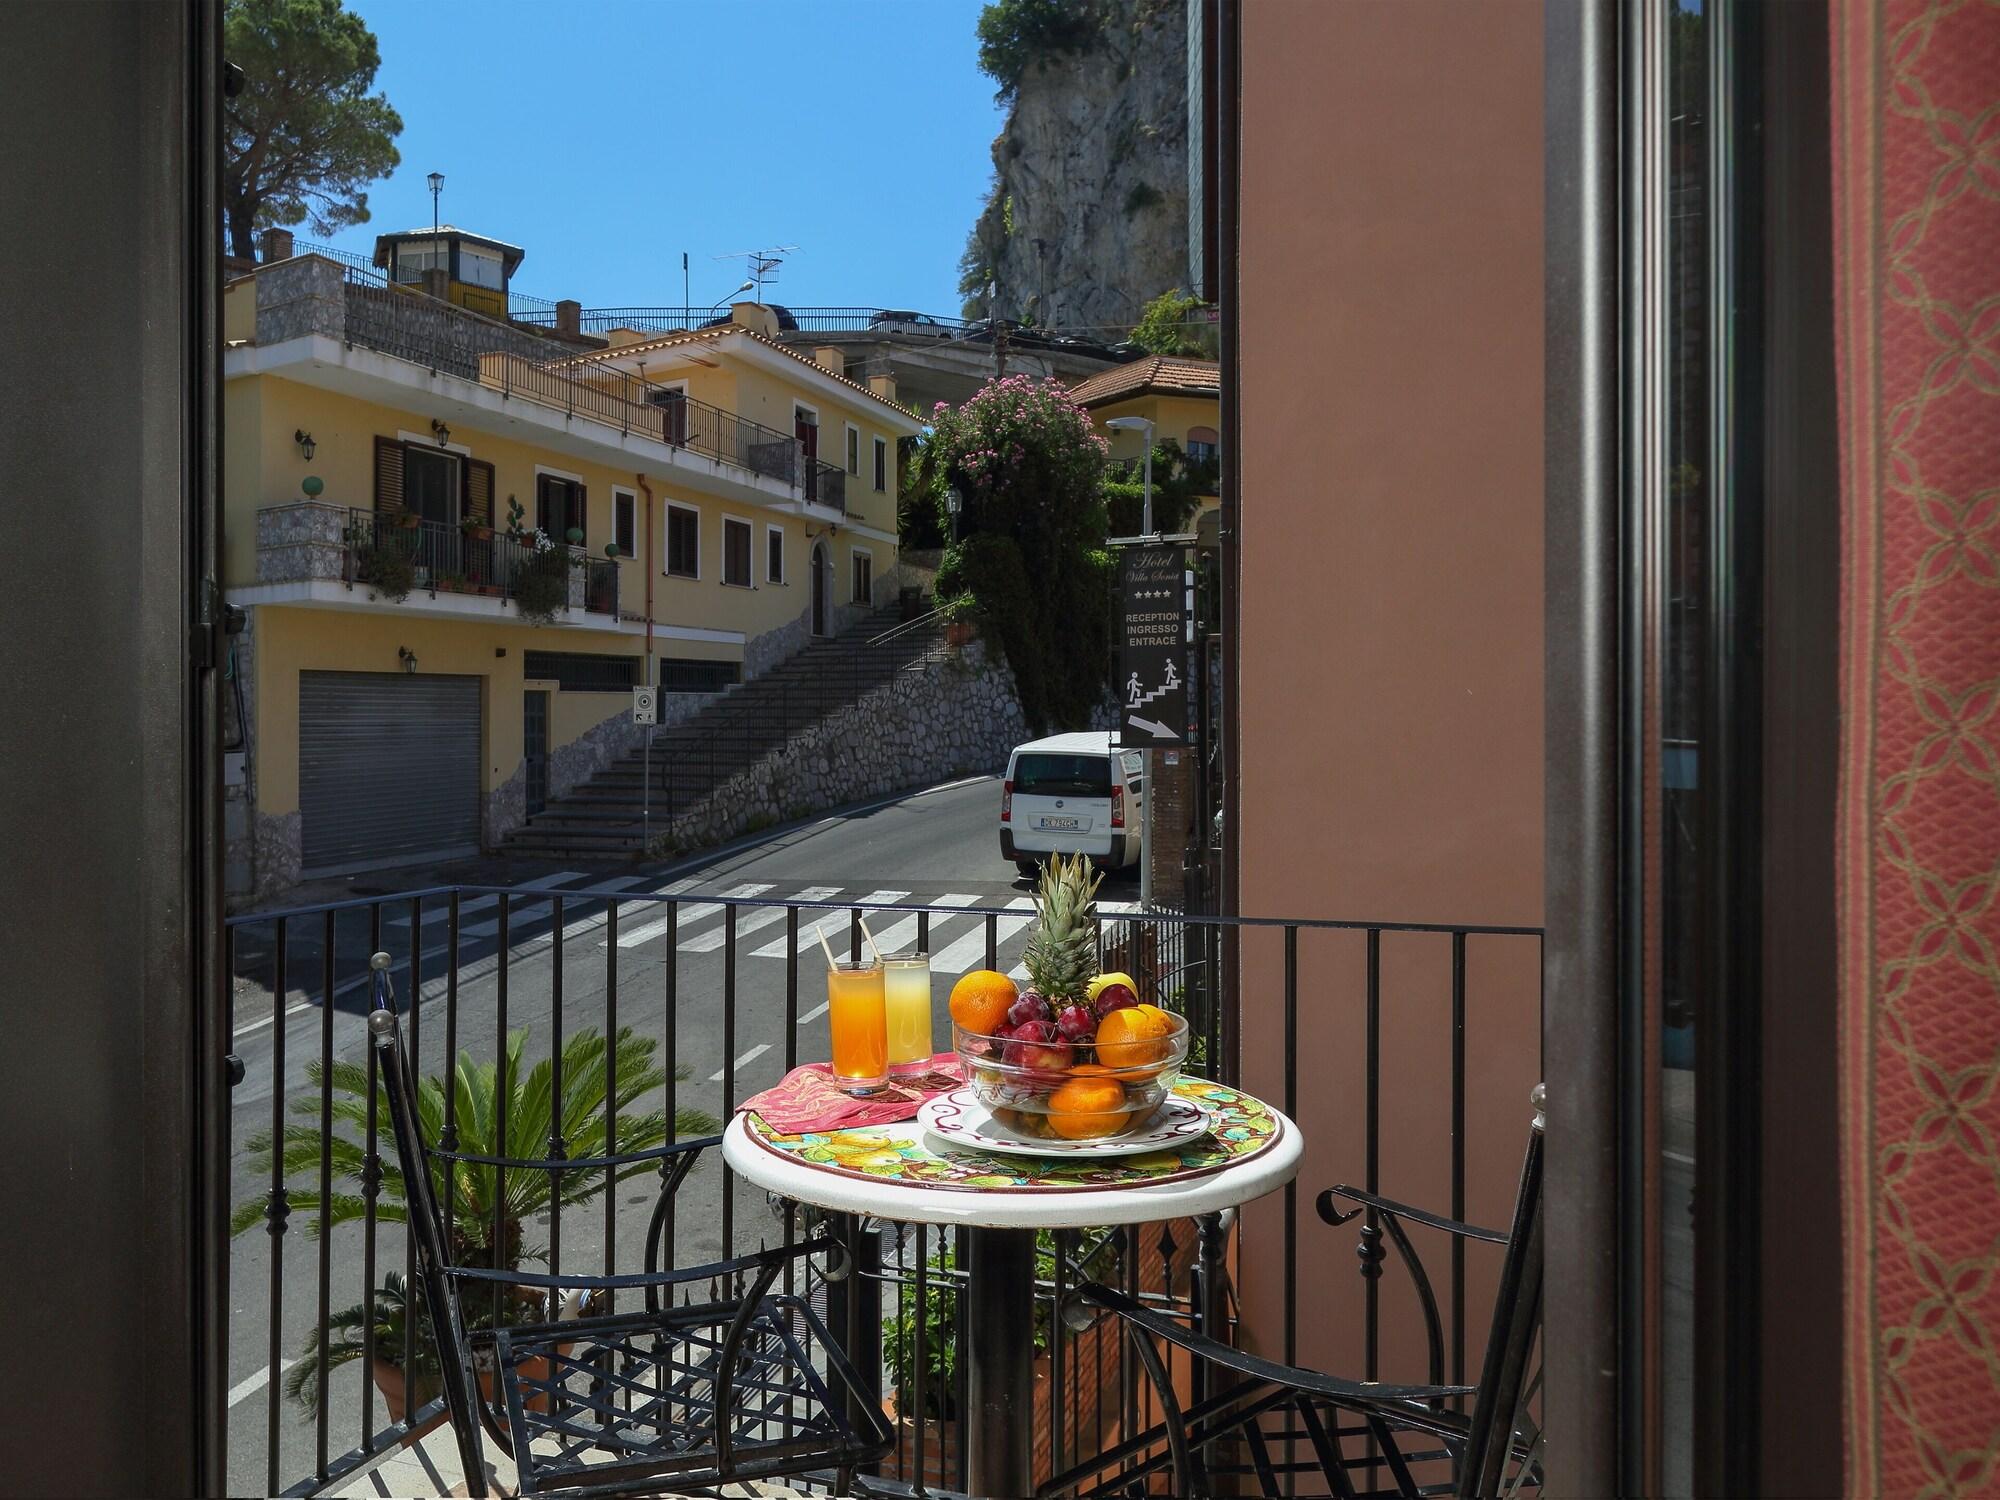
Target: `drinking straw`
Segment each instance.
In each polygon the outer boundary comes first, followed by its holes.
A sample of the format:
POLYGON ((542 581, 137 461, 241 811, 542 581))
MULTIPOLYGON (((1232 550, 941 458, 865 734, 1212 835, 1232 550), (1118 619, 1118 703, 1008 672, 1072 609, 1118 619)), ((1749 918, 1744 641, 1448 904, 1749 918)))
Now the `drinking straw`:
POLYGON ((857 912, 856 918, 868 943, 869 947, 878 963, 882 962, 883 957, 872 935, 868 928, 864 917, 857 912))
POLYGON ((815 924, 814 931, 825 954, 830 971, 838 967, 824 934, 823 920, 815 924))

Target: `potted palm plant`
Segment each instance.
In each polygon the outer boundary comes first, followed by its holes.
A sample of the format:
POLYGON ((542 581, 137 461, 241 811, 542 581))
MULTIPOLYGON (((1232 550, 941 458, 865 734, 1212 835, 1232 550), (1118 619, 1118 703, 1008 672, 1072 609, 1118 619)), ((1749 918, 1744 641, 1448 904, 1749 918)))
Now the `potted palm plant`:
MULTIPOLYGON (((450 1078, 458 1149, 468 1154, 533 1158, 546 1155, 552 1130, 575 1158, 622 1155, 714 1131, 718 1122, 701 1109, 676 1110, 671 1135, 663 1109, 639 1110, 639 1101, 664 1087, 665 1075, 653 1060, 657 1042, 621 1028, 612 1052, 601 1033, 589 1028, 567 1038, 563 1049, 561 1118, 553 1120, 553 1068, 546 1058, 523 1071, 526 1030, 512 1032, 498 1067, 462 1053, 450 1078), (606 1141, 607 1063, 615 1063, 615 1141, 606 1141), (495 1135, 504 1108, 505 1139, 495 1135)), ((291 1206, 306 1214, 309 1237, 365 1218, 370 1081, 366 1064, 337 1060, 329 1071, 316 1060, 306 1066, 307 1089, 290 1106, 299 1120, 286 1126, 277 1144, 268 1129, 253 1133, 245 1143, 252 1169, 267 1178, 279 1151, 291 1206), (318 1122, 322 1086, 330 1086, 335 1133, 323 1137, 318 1122), (331 1164, 334 1190, 323 1202, 317 1182, 323 1152, 331 1164)), ((431 1162, 432 1188, 440 1207, 448 1206, 449 1254, 455 1263, 513 1270, 546 1258, 544 1249, 527 1243, 526 1227, 541 1216, 592 1201, 618 1181, 657 1169, 657 1162, 630 1163, 622 1168, 564 1171, 558 1186, 553 1173, 431 1162)), ((367 1323, 375 1323, 373 1378, 395 1416, 398 1402, 416 1410, 436 1394, 437 1357, 426 1318, 417 1318, 414 1339, 408 1338, 410 1296, 400 1276, 390 1275, 361 1302, 330 1319, 324 1343, 328 1370, 363 1357, 367 1323)), ((318 1410, 321 1332, 314 1329, 286 1381, 287 1394, 308 1413, 318 1410)), ((430 1075, 418 1084, 417 1114, 424 1139, 436 1142, 443 1134, 446 1080, 430 1075)), ((402 1173, 392 1160, 381 1167, 376 1223, 408 1223, 402 1173)), ((237 1235, 263 1223, 265 1201, 261 1196, 240 1202, 231 1219, 237 1235)), ((489 1327, 495 1315, 490 1298, 467 1298, 467 1324, 489 1327)), ((378 1088, 374 1111, 378 1141, 394 1139, 386 1098, 378 1088)), ((532 1296, 503 1311, 555 1315, 532 1296)))

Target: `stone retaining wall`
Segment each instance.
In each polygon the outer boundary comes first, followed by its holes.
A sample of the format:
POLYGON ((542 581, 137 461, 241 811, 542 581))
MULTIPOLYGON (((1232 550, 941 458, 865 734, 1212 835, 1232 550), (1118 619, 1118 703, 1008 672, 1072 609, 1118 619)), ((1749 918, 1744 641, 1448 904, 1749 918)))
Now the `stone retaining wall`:
POLYGON ((908 672, 807 730, 718 788, 710 797, 679 818, 655 842, 656 853, 711 844, 832 807, 962 775, 995 771, 1028 733, 1011 671, 977 641, 908 672))

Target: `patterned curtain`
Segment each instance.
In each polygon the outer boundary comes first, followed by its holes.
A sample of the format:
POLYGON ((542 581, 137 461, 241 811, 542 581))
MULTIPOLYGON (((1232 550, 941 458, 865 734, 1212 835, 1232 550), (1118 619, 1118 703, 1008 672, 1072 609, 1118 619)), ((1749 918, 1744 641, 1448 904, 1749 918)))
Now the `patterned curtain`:
POLYGON ((1846 1273, 1848 1490, 1857 1495, 1936 1495, 2000 1491, 2000 4, 1992 0, 1834 0, 1832 49, 1843 505, 1843 777, 1840 812, 1842 1115, 1846 1273))

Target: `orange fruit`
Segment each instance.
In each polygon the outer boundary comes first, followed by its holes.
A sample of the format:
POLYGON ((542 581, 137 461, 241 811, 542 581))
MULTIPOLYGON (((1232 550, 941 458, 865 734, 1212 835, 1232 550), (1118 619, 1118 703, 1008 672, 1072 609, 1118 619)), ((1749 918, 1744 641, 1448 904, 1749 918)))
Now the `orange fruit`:
POLYGON ((998 1031, 1006 1022, 1007 1013, 1018 997, 1018 988, 1006 975, 992 970, 974 970, 963 975, 954 986, 949 999, 949 1010, 954 1021, 968 1032, 989 1036, 998 1031))
POLYGON ((1136 1068, 1163 1061, 1169 1049, 1163 1040, 1175 1029, 1172 1014, 1150 1003, 1111 1011, 1099 1021, 1096 1034, 1097 1055, 1103 1063, 1113 1068, 1136 1068))
POLYGON ((1124 1089, 1115 1079, 1091 1075, 1103 1072, 1094 1065, 1083 1065, 1072 1070, 1072 1077, 1052 1091, 1048 1099, 1048 1125, 1059 1137, 1072 1140, 1091 1139, 1109 1135, 1123 1128, 1127 1120, 1124 1089))

